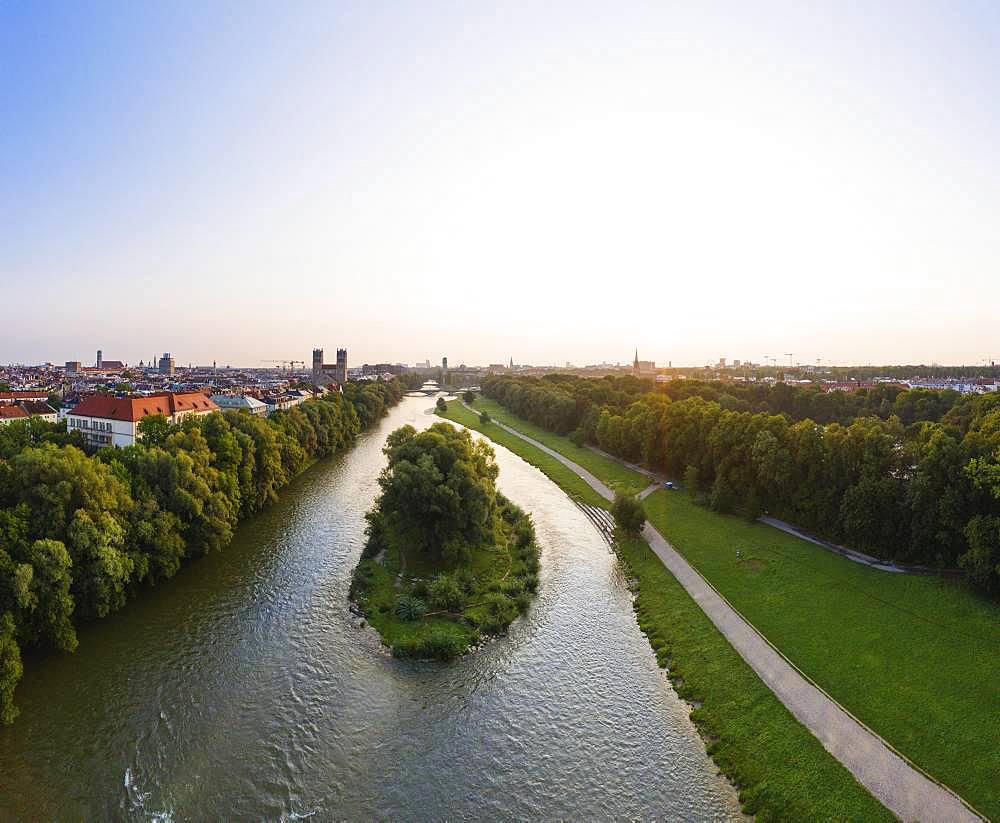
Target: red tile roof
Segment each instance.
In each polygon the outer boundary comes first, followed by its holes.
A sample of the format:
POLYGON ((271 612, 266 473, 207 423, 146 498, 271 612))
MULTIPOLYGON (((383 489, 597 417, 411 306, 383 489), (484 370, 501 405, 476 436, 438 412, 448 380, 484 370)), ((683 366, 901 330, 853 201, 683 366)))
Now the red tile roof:
POLYGON ((29 417, 29 415, 25 410, 18 406, 0 406, 0 420, 7 420, 24 419, 29 417))
POLYGON ((109 395, 96 394, 86 398, 68 413, 72 415, 134 422, 150 415, 162 415, 168 417, 179 412, 209 412, 218 410, 218 406, 209 398, 200 392, 164 393, 143 397, 131 397, 119 398, 109 395))
POLYGON ((43 390, 18 390, 14 391, 0 392, 0 403, 9 403, 18 400, 46 400, 48 396, 47 392, 43 390))

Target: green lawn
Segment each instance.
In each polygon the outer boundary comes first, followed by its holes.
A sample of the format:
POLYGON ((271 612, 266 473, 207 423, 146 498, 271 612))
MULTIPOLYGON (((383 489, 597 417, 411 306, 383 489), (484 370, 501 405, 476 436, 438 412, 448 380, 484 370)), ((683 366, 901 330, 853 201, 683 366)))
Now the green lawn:
POLYGON ((658 491, 646 500, 647 516, 659 531, 776 646, 836 699, 905 754, 990 817, 1000 817, 1000 608, 955 581, 882 572, 859 565, 770 527, 705 510, 681 492, 658 491))
POLYGON ((615 461, 596 453, 590 449, 573 444, 568 438, 554 434, 512 415, 495 401, 482 397, 477 397, 473 405, 475 409, 487 412, 492 418, 501 421, 569 458, 599 478, 610 487, 627 493, 636 494, 649 486, 653 481, 644 475, 627 468, 615 461))
POLYGON ((530 464, 538 468, 572 497, 584 503, 607 508, 608 502, 571 470, 554 458, 535 448, 520 438, 491 423, 485 425, 481 424, 478 414, 474 414, 457 401, 449 401, 446 414, 440 415, 473 430, 483 433, 495 442, 513 452, 530 464))
MULTIPOLYGON (((841 703, 893 745, 988 816, 1000 818, 1000 608, 957 582, 882 572, 865 567, 772 528, 715 513, 694 504, 684 493, 659 490, 644 501, 649 519, 666 538, 775 645, 841 703)), ((490 401, 476 400, 492 414, 495 407, 505 423, 535 438, 539 430, 490 401)), ((564 437, 545 432, 544 444, 573 459, 583 451, 564 437)), ((602 480, 607 478, 598 462, 585 466, 602 480)))
POLYGON ((889 821, 894 819, 812 735, 788 711, 743 660, 642 540, 621 541, 618 552, 639 585, 635 606, 640 627, 646 633, 661 665, 666 665, 679 694, 699 707, 690 714, 708 742, 708 750, 720 768, 739 788, 744 810, 761 820, 814 821, 889 821))

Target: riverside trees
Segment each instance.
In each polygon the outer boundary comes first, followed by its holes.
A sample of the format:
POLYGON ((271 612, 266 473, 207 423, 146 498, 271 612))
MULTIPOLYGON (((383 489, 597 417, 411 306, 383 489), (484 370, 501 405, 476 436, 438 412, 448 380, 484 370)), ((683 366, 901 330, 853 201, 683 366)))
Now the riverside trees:
POLYGON ((77 646, 75 626, 79 621, 105 616, 120 607, 144 585, 172 577, 185 559, 225 547, 239 520, 272 502, 280 489, 311 460, 331 455, 349 445, 360 430, 378 420, 403 393, 396 381, 346 385, 344 394, 331 394, 263 419, 233 411, 186 419, 181 426, 169 426, 163 418, 143 422, 144 437, 134 446, 85 454, 76 439, 54 424, 16 423, 0 428, 0 719, 8 721, 14 718, 13 689, 21 675, 20 647, 39 646, 71 651, 77 646))
POLYGON ((531 422, 630 459, 686 479, 689 490, 717 510, 755 517, 765 510, 874 555, 906 563, 963 568, 969 581, 988 591, 1000 592, 1000 395, 968 396, 947 392, 879 387, 846 395, 778 384, 774 387, 676 381, 657 391, 652 382, 629 377, 590 380, 559 375, 539 379, 490 376, 484 382, 484 393, 531 422))

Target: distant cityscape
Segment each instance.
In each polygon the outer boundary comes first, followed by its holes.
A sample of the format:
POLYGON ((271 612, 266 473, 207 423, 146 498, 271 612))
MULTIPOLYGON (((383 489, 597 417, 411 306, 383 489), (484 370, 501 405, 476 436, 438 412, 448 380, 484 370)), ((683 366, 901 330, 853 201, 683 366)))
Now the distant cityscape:
POLYGON ((81 432, 89 446, 130 445, 138 436, 138 421, 151 414, 161 414, 174 423, 188 416, 227 408, 264 416, 278 410, 291 408, 316 395, 339 390, 348 381, 386 380, 408 373, 420 374, 457 388, 479 385, 487 374, 514 373, 526 376, 563 373, 594 377, 629 374, 658 384, 687 379, 741 383, 815 385, 818 391, 851 392, 886 384, 908 389, 951 390, 965 395, 1000 391, 1000 373, 994 361, 982 366, 929 366, 855 367, 794 363, 790 354, 787 366, 768 355, 764 363, 720 357, 716 363, 702 367, 658 366, 655 361, 641 359, 636 349, 631 363, 604 362, 582 366, 517 364, 513 362, 450 366, 446 355, 434 366, 429 359, 411 364, 385 362, 349 367, 347 348, 337 348, 332 364, 325 361, 324 348, 314 348, 310 360, 272 360, 257 368, 189 364, 181 367, 169 351, 132 365, 97 350, 93 366, 67 359, 62 366, 52 364, 0 366, 0 425, 33 417, 52 422, 65 419, 69 428, 81 432))

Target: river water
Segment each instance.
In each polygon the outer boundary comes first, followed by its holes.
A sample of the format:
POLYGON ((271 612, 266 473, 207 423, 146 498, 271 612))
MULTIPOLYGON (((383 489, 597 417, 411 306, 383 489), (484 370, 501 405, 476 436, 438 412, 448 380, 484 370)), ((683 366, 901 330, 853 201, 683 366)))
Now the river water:
POLYGON ((741 820, 734 791, 712 765, 686 713, 636 624, 622 572, 592 525, 545 475, 497 446, 501 490, 533 515, 543 553, 540 593, 526 616, 513 623, 509 637, 452 664, 400 662, 383 653, 373 632, 357 627, 346 607, 349 579, 362 547, 363 516, 376 494, 385 436, 400 424, 431 425, 433 397, 408 397, 348 453, 314 466, 291 485, 273 507, 243 525, 226 551, 192 562, 171 581, 151 590, 108 619, 83 627, 76 654, 30 656, 17 698, 22 714, 12 727, 0 728, 0 818, 7 819, 479 819, 578 819, 741 820))

